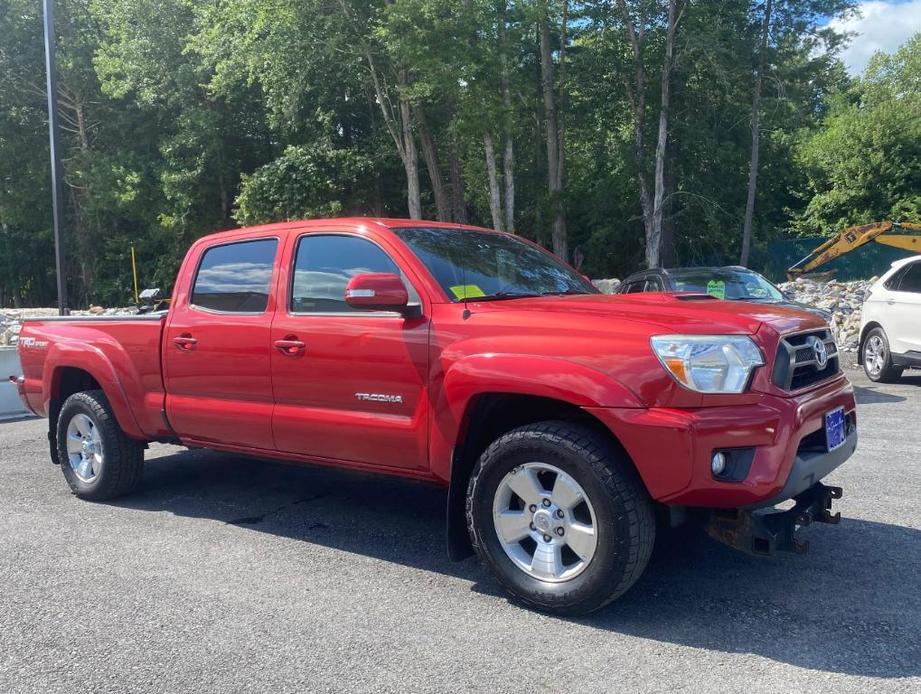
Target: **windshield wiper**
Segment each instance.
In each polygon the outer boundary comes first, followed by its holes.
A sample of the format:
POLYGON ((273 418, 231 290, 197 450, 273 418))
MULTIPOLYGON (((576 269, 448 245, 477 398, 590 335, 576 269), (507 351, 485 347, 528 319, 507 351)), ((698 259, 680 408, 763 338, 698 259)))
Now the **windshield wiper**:
POLYGON ((575 295, 582 295, 589 294, 589 292, 580 290, 565 290, 561 291, 550 291, 541 293, 540 296, 552 296, 575 295))
POLYGON ((531 298, 541 296, 540 294, 528 292, 504 291, 500 291, 494 293, 476 297, 468 297, 468 301, 487 301, 511 299, 524 298, 531 298))

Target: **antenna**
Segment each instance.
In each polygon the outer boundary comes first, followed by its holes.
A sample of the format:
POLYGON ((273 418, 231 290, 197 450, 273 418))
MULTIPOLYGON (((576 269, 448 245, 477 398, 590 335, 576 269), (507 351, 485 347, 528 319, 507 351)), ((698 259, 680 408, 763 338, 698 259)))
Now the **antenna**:
POLYGON ((466 274, 466 264, 462 264, 462 276, 463 294, 464 310, 461 317, 465 320, 472 316, 468 306, 468 288, 466 274))

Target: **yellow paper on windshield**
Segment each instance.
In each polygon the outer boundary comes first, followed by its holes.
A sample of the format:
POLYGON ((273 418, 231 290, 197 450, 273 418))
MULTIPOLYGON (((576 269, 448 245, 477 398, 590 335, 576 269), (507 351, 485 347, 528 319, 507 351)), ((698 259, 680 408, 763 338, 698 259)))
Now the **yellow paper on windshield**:
POLYGON ((485 296, 485 292, 481 288, 476 285, 470 284, 462 285, 451 286, 450 289, 458 300, 468 299, 485 296))
POLYGON ((707 293, 719 299, 725 299, 725 282, 720 280, 710 280, 707 285, 707 293))

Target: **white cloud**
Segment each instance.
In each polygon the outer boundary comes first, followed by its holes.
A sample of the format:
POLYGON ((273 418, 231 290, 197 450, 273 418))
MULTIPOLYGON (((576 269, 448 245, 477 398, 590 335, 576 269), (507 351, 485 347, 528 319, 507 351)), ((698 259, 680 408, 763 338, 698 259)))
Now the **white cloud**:
POLYGON ((861 74, 872 55, 877 51, 892 53, 906 40, 921 30, 921 0, 889 1, 872 0, 859 3, 859 14, 845 19, 834 19, 828 24, 835 29, 855 33, 847 47, 841 51, 840 56, 851 74, 861 74))

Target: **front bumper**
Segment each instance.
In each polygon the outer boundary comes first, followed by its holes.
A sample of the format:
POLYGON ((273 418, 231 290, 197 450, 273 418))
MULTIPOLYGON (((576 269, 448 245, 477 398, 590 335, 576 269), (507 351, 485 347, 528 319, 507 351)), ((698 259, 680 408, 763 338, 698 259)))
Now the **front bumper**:
POLYGON ((802 493, 826 476, 853 454, 857 443, 855 402, 852 385, 842 376, 811 391, 791 397, 763 394, 745 404, 682 409, 658 408, 639 409, 593 408, 588 410, 605 423, 623 445, 653 498, 664 504, 689 507, 751 509, 773 505, 802 493), (745 477, 737 481, 717 480, 711 473, 710 462, 714 450, 754 448, 754 456, 745 477), (848 433, 844 445, 831 452, 820 450, 814 443, 823 436, 825 414, 839 407, 844 408, 848 433))

